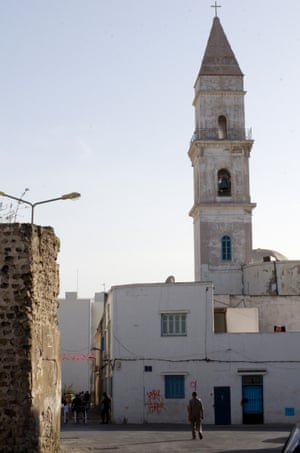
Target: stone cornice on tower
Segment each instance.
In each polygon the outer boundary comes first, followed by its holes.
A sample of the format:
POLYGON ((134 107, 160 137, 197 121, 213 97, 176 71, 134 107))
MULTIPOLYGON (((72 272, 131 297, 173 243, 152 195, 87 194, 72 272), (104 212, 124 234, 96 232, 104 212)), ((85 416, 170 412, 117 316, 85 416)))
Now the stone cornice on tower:
POLYGON ((243 211, 251 215, 252 214, 252 210, 256 207, 256 203, 239 202, 235 202, 229 201, 224 203, 224 199, 221 200, 223 201, 218 204, 214 202, 208 203, 210 202, 200 202, 194 205, 189 212, 189 216, 194 217, 200 216, 200 211, 203 219, 204 219, 203 213, 207 210, 211 219, 214 217, 211 214, 211 207, 215 212, 215 216, 219 216, 218 212, 222 212, 223 217, 225 215, 229 217, 232 216, 232 211, 243 211))
POLYGON ((202 155, 204 149, 211 148, 216 148, 232 150, 233 154, 241 153, 247 151, 249 157, 254 141, 255 140, 202 140, 192 138, 188 154, 193 163, 194 159, 202 155))

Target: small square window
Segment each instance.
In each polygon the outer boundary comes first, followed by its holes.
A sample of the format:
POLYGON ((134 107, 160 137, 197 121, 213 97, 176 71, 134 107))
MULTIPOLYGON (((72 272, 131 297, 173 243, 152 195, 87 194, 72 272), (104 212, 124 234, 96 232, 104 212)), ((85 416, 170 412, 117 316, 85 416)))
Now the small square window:
POLYGON ((144 372, 152 372, 152 366, 144 366, 144 372))

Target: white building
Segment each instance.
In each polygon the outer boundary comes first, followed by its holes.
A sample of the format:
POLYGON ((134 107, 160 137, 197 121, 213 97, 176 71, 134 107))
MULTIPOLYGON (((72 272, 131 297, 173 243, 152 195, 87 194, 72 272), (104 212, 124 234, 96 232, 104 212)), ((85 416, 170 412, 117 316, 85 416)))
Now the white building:
POLYGON ((71 387, 75 392, 88 391, 93 394, 94 390, 94 377, 95 359, 96 355, 94 350, 95 344, 94 336, 103 312, 104 297, 103 293, 95 293, 94 299, 84 298, 78 298, 77 292, 65 292, 65 299, 59 299, 59 303, 58 318, 61 335, 62 382, 63 388, 71 387))
MULTIPOLYGON (((298 297, 297 317, 292 321, 299 332, 277 333, 268 329, 266 306, 260 311, 261 304, 250 308, 237 301, 238 308, 227 310, 226 319, 228 332, 214 333, 214 310, 212 283, 194 283, 169 283, 117 286, 112 288, 106 301, 102 329, 102 389, 111 392, 113 404, 113 420, 118 423, 169 422, 187 422, 186 410, 187 402, 193 390, 199 391, 205 403, 205 423, 230 424, 251 423, 292 422, 300 418, 300 392, 298 343, 300 339, 300 310, 298 297), (261 326, 266 325, 266 331, 257 333, 261 326)), ((268 308, 277 312, 278 317, 291 307, 273 307, 278 298, 269 298, 268 308)), ((228 301, 216 296, 216 304, 226 308, 228 301)))
POLYGON ((166 283, 118 286, 112 288, 104 305, 104 314, 98 328, 99 366, 100 391, 108 391, 112 396, 112 413, 114 422, 187 422, 186 406, 193 390, 198 390, 205 404, 205 423, 228 424, 250 423, 295 422, 300 418, 300 366, 298 346, 300 339, 300 262, 288 260, 277 252, 266 250, 252 250, 252 212, 256 205, 251 200, 249 186, 249 160, 253 141, 245 128, 243 75, 218 18, 215 17, 194 89, 195 129, 188 152, 194 171, 194 204, 190 213, 194 223, 195 283, 176 283, 170 278, 166 283))

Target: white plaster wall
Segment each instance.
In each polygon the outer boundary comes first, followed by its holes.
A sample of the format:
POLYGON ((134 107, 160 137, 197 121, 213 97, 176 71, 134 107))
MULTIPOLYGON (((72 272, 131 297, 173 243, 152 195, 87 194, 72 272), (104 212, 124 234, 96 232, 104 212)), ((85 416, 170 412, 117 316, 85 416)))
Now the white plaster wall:
MULTIPOLYGON (((123 340, 114 343, 113 353, 114 357, 143 357, 150 358, 157 356, 167 358, 171 358, 175 351, 176 358, 182 354, 186 355, 187 350, 190 354, 199 353, 199 341, 208 324, 212 325, 211 283, 177 283, 173 284, 130 285, 112 288, 113 297, 112 298, 111 313, 113 336, 123 340), (182 311, 187 313, 187 336, 179 337, 161 337, 161 314, 182 311)), ((202 349, 204 345, 200 345, 202 349)))
POLYGON ((202 398, 205 406, 205 423, 214 424, 214 386, 228 386, 231 390, 231 423, 236 424, 242 423, 242 375, 260 371, 264 377, 264 423, 292 423, 300 417, 300 385, 298 377, 300 372, 298 346, 300 339, 300 333, 239 333, 213 334, 212 319, 212 293, 209 285, 202 283, 187 284, 131 285, 113 288, 111 299, 112 329, 112 360, 114 367, 112 371, 113 387, 113 417, 115 422, 120 423, 166 422, 177 423, 187 423, 186 407, 192 391, 196 389, 202 398), (188 311, 188 337, 160 337, 160 313, 168 311, 178 311, 183 309, 188 311), (164 392, 164 379, 166 374, 179 374, 185 376, 185 399, 166 399, 164 392), (288 407, 294 407, 296 416, 286 418, 284 410, 288 407), (152 366, 152 372, 144 372, 144 365, 152 366))
POLYGON ((228 308, 226 311, 226 320, 227 332, 232 333, 236 332, 249 333, 259 332, 258 309, 256 308, 228 308))
POLYGON ((195 361, 199 356, 204 357, 206 345, 204 332, 212 325, 211 285, 203 283, 179 283, 175 284, 132 285, 112 288, 111 308, 112 318, 112 357, 115 362, 113 374, 113 414, 115 422, 137 422, 166 421, 179 422, 186 421, 186 400, 164 400, 164 374, 185 374, 186 398, 190 397, 193 383, 199 379, 197 365, 195 361), (161 314, 182 311, 187 312, 187 336, 179 337, 161 337, 161 314), (144 365, 152 366, 152 372, 144 372, 144 365), (149 399, 149 395, 157 395, 156 399, 149 399))
MULTIPOLYGON (((284 363, 292 356, 286 357, 284 351, 287 345, 294 343, 281 338, 280 345, 273 345, 276 334, 270 334, 267 351, 261 357, 262 361, 254 362, 253 351, 261 349, 264 338, 260 335, 252 334, 255 341, 251 342, 250 348, 243 344, 241 354, 235 354, 235 360, 240 363, 232 363, 218 340, 214 348, 219 348, 218 355, 223 362, 205 361, 163 364, 159 361, 127 362, 114 372, 113 416, 116 423, 145 423, 187 423, 186 409, 191 393, 195 388, 203 400, 205 408, 205 424, 215 424, 214 403, 214 387, 229 386, 231 391, 231 424, 242 424, 242 375, 239 370, 243 370, 245 374, 251 374, 255 370, 264 370, 264 423, 295 423, 300 417, 300 402, 299 363, 284 363), (164 397, 164 375, 173 373, 185 374, 185 399, 169 400, 164 397), (295 416, 287 417, 284 410, 288 407, 295 408, 295 416), (150 363, 153 368, 152 373, 143 373, 143 366, 150 363), (268 354, 269 350, 277 347, 280 354, 273 354, 272 361, 268 354)), ((230 345, 232 349, 237 348, 240 340, 238 333, 235 340, 230 337, 230 345)), ((294 340, 299 341, 299 334, 294 340)), ((224 342, 224 335, 219 339, 224 342)))
POLYGON ((62 362, 62 384, 68 386, 72 386, 76 392, 91 390, 91 385, 92 359, 87 359, 75 360, 75 357, 89 354, 91 352, 92 340, 94 338, 95 332, 99 323, 103 309, 103 304, 100 302, 93 303, 91 298, 78 298, 76 292, 67 292, 64 299, 59 299, 58 321, 61 334, 61 356, 66 358, 62 362), (91 315, 94 317, 93 323, 91 315))
POLYGON ((284 333, 254 334, 217 334, 212 337, 212 341, 209 346, 210 350, 209 357, 216 361, 214 367, 218 370, 223 365, 225 382, 229 383, 232 393, 232 423, 242 423, 242 412, 240 404, 241 390, 241 375, 237 371, 242 369, 250 375, 255 370, 265 370, 264 374, 264 423, 293 423, 299 420, 300 414, 300 383, 299 379, 300 365, 298 351, 298 345, 300 338, 300 333, 284 333), (287 417, 284 410, 288 407, 293 407, 296 415, 287 417), (218 364, 218 360, 222 360, 224 365, 218 364))
MULTIPOLYGON (((208 375, 203 373, 197 363, 190 362, 188 363, 163 363, 158 360, 150 362, 146 360, 145 361, 125 362, 124 367, 122 362, 121 369, 115 370, 113 378, 113 418, 116 423, 122 423, 125 421, 128 423, 187 423, 187 406, 192 392, 195 389, 200 393, 204 395, 206 388, 206 382, 208 375), (165 389, 164 380, 166 374, 176 374, 185 376, 185 399, 169 399, 165 398, 164 389, 165 389), (152 373, 144 372, 144 365, 152 365, 152 373)), ((208 409, 206 418, 208 421, 211 410, 208 409)), ((205 403, 208 408, 207 402, 210 399, 205 395, 205 403)))

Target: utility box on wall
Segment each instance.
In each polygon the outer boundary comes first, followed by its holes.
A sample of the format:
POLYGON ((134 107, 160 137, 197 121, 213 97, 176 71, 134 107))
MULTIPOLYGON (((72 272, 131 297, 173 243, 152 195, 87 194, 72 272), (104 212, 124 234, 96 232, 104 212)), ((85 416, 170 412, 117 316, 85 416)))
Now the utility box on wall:
POLYGON ((59 283, 57 257, 59 250, 59 241, 51 227, 41 227, 35 224, 0 224, 0 393, 0 437, 1 453, 21 451, 35 453, 45 452, 50 453, 59 451, 60 431, 61 385, 60 342, 57 318, 59 283))

